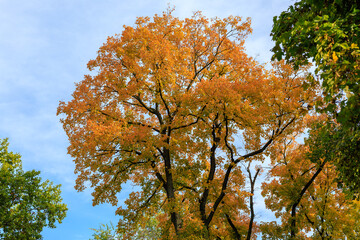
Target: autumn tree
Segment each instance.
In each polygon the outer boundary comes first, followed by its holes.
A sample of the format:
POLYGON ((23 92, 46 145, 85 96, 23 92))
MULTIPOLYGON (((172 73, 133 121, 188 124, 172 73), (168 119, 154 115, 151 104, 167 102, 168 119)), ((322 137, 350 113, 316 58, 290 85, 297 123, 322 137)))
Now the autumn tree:
POLYGON ((357 180, 360 176, 360 154, 359 150, 360 138, 360 79, 360 29, 359 25, 360 19, 360 2, 356 0, 328 0, 324 1, 302 0, 295 3, 275 18, 271 35, 276 44, 273 49, 275 59, 284 59, 293 63, 295 68, 310 61, 315 62, 315 72, 321 79, 323 92, 325 101, 318 106, 319 110, 327 113, 342 126, 329 130, 330 133, 336 131, 337 143, 338 155, 332 161, 338 171, 340 180, 354 197, 359 196, 360 186, 357 180))
POLYGON ((55 228, 56 222, 60 223, 66 215, 67 207, 62 201, 60 194, 60 185, 54 185, 48 180, 42 182, 38 171, 23 171, 21 161, 20 155, 8 151, 8 143, 6 138, 0 141, 0 238, 10 240, 32 240, 41 239, 41 231, 46 227, 55 228))
MULTIPOLYGON (((116 213, 122 217, 117 228, 127 238, 131 238, 137 225, 145 222, 153 213, 159 213, 158 219, 162 238, 214 239, 224 235, 230 239, 251 238, 256 233, 249 231, 255 222, 249 204, 251 193, 244 189, 248 173, 241 170, 240 164, 262 159, 273 150, 274 143, 302 126, 302 119, 311 107, 316 94, 307 79, 306 67, 296 71, 282 62, 275 62, 272 70, 266 70, 245 53, 244 45, 245 37, 251 32, 250 20, 242 21, 240 17, 233 17, 209 19, 197 12, 192 18, 181 20, 171 15, 173 11, 169 10, 160 15, 138 18, 134 27, 126 26, 121 34, 110 37, 100 49, 96 58, 88 63, 89 70, 97 71, 77 84, 71 102, 61 102, 57 112, 63 116, 61 121, 70 141, 68 152, 75 160, 77 177, 76 190, 84 190, 88 181, 93 189, 93 205, 106 202, 116 205, 123 184, 129 181, 138 187, 125 202, 126 208, 119 207, 116 213)), ((255 182, 256 174, 249 178, 255 182)))
POLYGON ((359 220, 359 212, 354 209, 354 202, 347 198, 336 180, 338 176, 336 171, 330 160, 332 159, 331 155, 334 154, 334 149, 323 141, 324 137, 320 134, 328 134, 326 126, 317 124, 318 125, 313 127, 307 139, 304 144, 297 143, 293 138, 285 139, 281 147, 280 144, 276 155, 272 159, 272 168, 269 173, 269 180, 262 185, 263 190, 262 193, 265 198, 266 206, 274 212, 276 216, 281 218, 281 224, 271 223, 265 223, 260 227, 263 232, 263 239, 341 239, 345 237, 356 240, 359 236, 359 230, 353 227, 359 220))

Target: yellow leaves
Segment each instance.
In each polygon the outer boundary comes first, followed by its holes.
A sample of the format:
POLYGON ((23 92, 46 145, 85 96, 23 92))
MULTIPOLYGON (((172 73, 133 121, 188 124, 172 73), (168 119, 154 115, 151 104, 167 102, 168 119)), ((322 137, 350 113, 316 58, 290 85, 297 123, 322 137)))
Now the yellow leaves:
MULTIPOLYGON (((208 214, 223 191, 225 195, 219 202, 211 228, 216 225, 220 234, 230 233, 229 227, 220 223, 225 222, 224 213, 229 213, 239 227, 247 225, 249 219, 236 217, 240 211, 249 213, 246 200, 252 195, 244 190, 246 181, 238 162, 263 160, 267 150, 264 143, 270 140, 273 147, 281 134, 291 134, 303 128, 301 118, 307 113, 301 109, 313 98, 312 88, 304 90, 301 86, 306 81, 303 75, 293 71, 291 66, 282 62, 274 63, 273 70, 268 71, 246 54, 243 46, 245 36, 251 31, 249 19, 242 22, 240 17, 234 17, 209 19, 197 13, 190 19, 181 20, 172 16, 170 10, 164 14, 155 16, 152 20, 148 17, 138 18, 134 27, 125 27, 121 34, 109 38, 99 51, 97 59, 89 61, 89 69, 98 71, 92 76, 87 76, 78 84, 71 101, 60 103, 57 113, 66 115, 62 120, 70 141, 69 152, 75 160, 78 177, 77 183, 78 189, 82 190, 88 180, 94 188, 95 204, 104 201, 116 202, 116 194, 120 192, 122 184, 130 181, 142 190, 129 196, 127 209, 117 211, 129 225, 145 219, 135 214, 141 203, 151 198, 147 203, 153 212, 162 211, 159 226, 173 236, 174 230, 169 220, 172 211, 176 211, 191 231, 204 228, 201 214, 208 214), (199 199, 206 194, 205 213, 199 213, 199 199), (254 157, 241 157, 239 153, 252 153, 254 157), (300 119, 291 123, 294 116, 300 119)), ((276 174, 282 174, 287 177, 285 168, 280 168, 276 174)), ((277 186, 282 194, 289 193, 277 186)), ((276 203, 277 208, 282 204, 276 203)))
POLYGON ((333 51, 332 55, 332 59, 335 61, 333 62, 337 62, 338 58, 335 51, 334 53, 333 51))
POLYGON ((359 46, 355 43, 351 43, 351 48, 354 49, 359 49, 359 46))
MULTIPOLYGON (((275 212, 282 220, 282 228, 287 232, 289 228, 289 221, 294 204, 298 202, 296 213, 296 224, 299 234, 314 230, 314 228, 321 228, 331 236, 343 236, 344 230, 354 220, 348 210, 352 207, 350 201, 346 200, 343 192, 338 188, 335 180, 337 177, 334 167, 329 163, 325 164, 324 168, 301 196, 300 194, 306 185, 314 175, 319 168, 319 164, 313 163, 306 157, 307 147, 303 145, 290 143, 294 141, 286 140, 283 147, 277 146, 282 149, 282 158, 273 163, 273 167, 269 174, 273 177, 271 182, 264 183, 262 187, 263 189, 262 193, 265 198, 266 206, 275 212)), ((311 237, 315 238, 316 234, 311 237)))

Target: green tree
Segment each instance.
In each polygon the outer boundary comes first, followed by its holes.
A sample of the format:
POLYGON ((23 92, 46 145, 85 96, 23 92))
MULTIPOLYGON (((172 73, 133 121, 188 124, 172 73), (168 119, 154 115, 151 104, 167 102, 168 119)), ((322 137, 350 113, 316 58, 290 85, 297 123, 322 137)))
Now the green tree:
POLYGON ((274 26, 271 34, 276 46, 272 49, 274 53, 274 58, 280 59, 284 58, 293 62, 296 67, 308 63, 310 59, 316 63, 316 73, 319 73, 323 80, 323 89, 326 96, 327 110, 334 111, 340 106, 341 110, 338 115, 338 120, 344 122, 359 123, 359 102, 360 42, 360 0, 327 0, 323 1, 307 0, 303 0, 297 2, 286 11, 282 12, 278 17, 274 17, 274 26))
MULTIPOLYGON (((161 230, 158 226, 159 222, 156 217, 157 216, 153 216, 148 218, 148 221, 142 224, 139 224, 135 230, 133 235, 131 239, 152 240, 161 238, 161 230)), ((115 226, 110 222, 109 224, 101 224, 99 228, 97 229, 92 229, 94 232, 91 239, 89 240, 115 240, 124 239, 123 235, 118 233, 115 226)))
POLYGON ((318 103, 319 110, 328 113, 332 119, 340 124, 333 129, 329 123, 329 134, 333 135, 337 142, 333 147, 337 153, 333 157, 332 162, 336 165, 341 181, 351 193, 357 195, 360 191, 360 185, 357 180, 360 176, 360 129, 360 83, 359 79, 360 67, 360 0, 326 0, 322 1, 312 0, 300 0, 279 15, 274 18, 274 23, 271 35, 276 44, 272 50, 274 54, 273 58, 286 60, 294 63, 295 68, 312 61, 316 64, 315 73, 319 75, 322 81, 322 87, 325 99, 323 103, 318 103))
POLYGON ((116 233, 116 230, 113 224, 110 221, 110 224, 101 224, 99 228, 97 229, 90 229, 94 231, 94 232, 91 239, 89 240, 116 240, 120 239, 120 235, 116 233))
POLYGON ((39 176, 40 172, 35 170, 29 171, 24 171, 22 167, 20 155, 8 151, 8 143, 7 139, 0 139, 0 238, 10 240, 19 240, 24 239, 28 240, 37 239, 41 239, 41 232, 44 227, 56 228, 55 223, 63 220, 66 215, 67 207, 62 201, 60 194, 60 185, 55 186, 48 180, 42 182, 39 176))

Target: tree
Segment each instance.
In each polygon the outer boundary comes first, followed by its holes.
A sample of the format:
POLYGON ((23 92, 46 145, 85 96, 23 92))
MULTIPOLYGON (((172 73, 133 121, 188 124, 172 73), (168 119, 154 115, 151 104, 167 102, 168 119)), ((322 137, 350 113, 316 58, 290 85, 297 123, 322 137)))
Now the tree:
POLYGON ((295 143, 294 138, 287 139, 283 142, 283 146, 279 147, 278 156, 274 158, 272 168, 269 173, 271 177, 268 182, 263 183, 263 195, 265 199, 266 206, 273 211, 274 211, 277 217, 281 217, 282 222, 281 226, 275 223, 265 223, 262 227, 264 239, 309 239, 308 236, 312 234, 311 239, 338 239, 346 237, 350 239, 357 239, 360 235, 359 229, 353 227, 359 220, 359 214, 358 210, 354 210, 354 202, 348 199, 336 182, 337 174, 334 167, 329 160, 334 150, 323 141, 317 141, 324 138, 320 134, 328 133, 323 125, 318 125, 310 131, 310 135, 304 144, 295 143))
POLYGON ((110 221, 110 224, 101 224, 101 226, 97 229, 92 229, 94 232, 91 239, 89 240, 115 240, 120 239, 120 237, 116 232, 116 230, 113 224, 110 221))
POLYGON ((255 231, 250 231, 254 218, 249 209, 250 193, 244 189, 246 179, 239 164, 262 159, 273 150, 272 145, 281 138, 302 127, 303 120, 316 96, 314 89, 305 87, 311 83, 307 81, 306 68, 302 67, 297 71, 282 62, 275 62, 272 70, 267 70, 245 54, 243 45, 247 34, 251 32, 249 20, 241 21, 241 17, 234 17, 209 19, 197 13, 191 18, 180 20, 172 15, 172 11, 168 10, 161 15, 155 15, 152 21, 149 17, 138 18, 134 27, 125 26, 121 35, 110 37, 100 49, 97 58, 88 63, 89 70, 97 69, 97 74, 85 76, 84 80, 77 84, 72 100, 66 103, 61 101, 57 113, 66 115, 61 120, 70 142, 68 152, 75 160, 77 177, 76 189, 83 190, 87 181, 93 188, 93 205, 108 202, 115 205, 123 183, 130 181, 139 187, 140 191, 133 192, 125 202, 126 208, 119 207, 116 213, 122 216, 117 228, 127 238, 131 238, 137 225, 146 222, 149 216, 160 212, 158 219, 163 238, 213 239, 222 236, 231 236, 238 239, 242 236, 254 237, 255 231))
POLYGON ((20 155, 8 151, 8 144, 7 139, 0 140, 0 232, 1 239, 17 240, 22 239, 30 240, 41 239, 41 232, 44 227, 56 228, 55 223, 63 220, 66 215, 67 207, 62 202, 60 195, 60 185, 55 186, 48 180, 42 182, 39 176, 40 172, 32 170, 23 172, 20 155))
POLYGON ((338 155, 332 161, 338 171, 341 180, 353 196, 359 196, 360 186, 357 180, 360 176, 360 154, 359 150, 360 142, 360 79, 360 29, 359 25, 360 19, 360 0, 328 0, 324 1, 302 0, 297 2, 286 11, 282 12, 278 17, 274 17, 274 26, 271 34, 276 45, 272 50, 275 58, 279 60, 283 58, 293 63, 295 68, 312 60, 316 65, 316 73, 320 75, 326 102, 318 104, 320 111, 326 112, 342 125, 328 131, 336 131, 338 155))
POLYGON ((325 99, 328 104, 328 110, 333 111, 339 106, 336 102, 337 100, 341 101, 340 105, 341 109, 338 120, 343 121, 347 121, 358 124, 359 120, 360 84, 359 85, 360 69, 360 28, 358 24, 360 21, 360 1, 356 0, 328 0, 324 1, 302 0, 297 2, 286 11, 282 12, 279 17, 274 17, 274 26, 271 34, 275 43, 275 47, 273 48, 274 58, 280 59, 284 58, 291 61, 297 66, 308 63, 311 58, 316 64, 316 72, 320 74, 323 80, 323 88, 326 95, 325 99))
MULTIPOLYGON (((159 239, 161 236, 160 228, 158 226, 158 221, 155 214, 155 216, 150 217, 147 222, 142 223, 141 225, 138 225, 133 234, 132 239, 146 240, 150 240, 159 239)), ((91 240, 118 240, 123 239, 123 235, 122 234, 118 234, 117 231, 116 227, 110 222, 110 224, 101 224, 101 226, 97 229, 93 229, 91 230, 95 231, 92 236, 91 240)))

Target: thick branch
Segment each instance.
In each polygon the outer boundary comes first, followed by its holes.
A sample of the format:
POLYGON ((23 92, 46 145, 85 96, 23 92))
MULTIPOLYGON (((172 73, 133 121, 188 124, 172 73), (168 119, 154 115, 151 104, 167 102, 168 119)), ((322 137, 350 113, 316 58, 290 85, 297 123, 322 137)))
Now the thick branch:
POLYGON ((212 146, 210 150, 210 169, 206 184, 204 191, 200 200, 200 212, 202 219, 206 226, 208 226, 206 222, 207 222, 206 215, 206 206, 207 200, 209 193, 209 186, 212 180, 214 179, 216 167, 216 162, 215 153, 218 146, 218 144, 220 140, 216 135, 216 131, 220 129, 220 124, 217 124, 216 122, 218 118, 218 114, 214 120, 214 122, 212 128, 212 146))
POLYGON ((225 118, 225 124, 226 132, 224 140, 225 140, 225 144, 228 149, 230 153, 230 158, 231 162, 232 162, 236 161, 234 159, 234 152, 232 148, 228 142, 229 132, 228 121, 229 121, 226 115, 225 118))
POLYGON ((293 203, 291 213, 291 238, 293 238, 294 240, 296 233, 296 211, 297 207, 301 200, 303 196, 308 189, 322 170, 327 161, 325 160, 324 160, 319 167, 315 173, 311 178, 305 185, 299 194, 295 202, 293 203))
POLYGON ((241 240, 241 236, 238 231, 236 227, 233 223, 231 219, 228 214, 225 214, 226 218, 234 233, 235 237, 237 240, 241 240))
POLYGON ((279 128, 274 131, 270 139, 265 143, 263 147, 257 150, 242 156, 233 162, 230 163, 228 167, 225 175, 224 178, 220 195, 218 197, 215 202, 211 211, 206 221, 207 226, 209 225, 218 207, 225 195, 225 190, 226 190, 232 168, 239 162, 248 158, 259 154, 265 151, 270 144, 274 141, 275 137, 280 135, 291 123, 295 121, 296 118, 294 117, 282 128, 281 129, 281 125, 279 122, 279 128))
POLYGON ((170 110, 167 103, 166 102, 162 93, 161 84, 162 83, 158 82, 158 89, 159 87, 158 91, 161 99, 164 105, 168 115, 168 116, 171 121, 172 117, 170 111, 170 110))
POLYGON ((138 101, 141 106, 151 113, 157 116, 158 119, 160 124, 162 125, 163 124, 163 120, 161 115, 159 111, 153 108, 147 106, 141 99, 139 95, 133 95, 132 97, 138 101))
POLYGON ((151 166, 155 172, 155 174, 158 180, 161 182, 165 189, 167 188, 167 184, 163 177, 162 176, 160 172, 158 172, 158 169, 157 171, 155 161, 151 161, 151 166))
POLYGON ((250 201, 250 219, 247 236, 246 240, 250 240, 251 238, 252 231, 254 219, 255 218, 254 205, 254 199, 255 185, 256 180, 260 171, 259 167, 256 171, 254 178, 252 178, 250 168, 250 163, 247 169, 249 176, 251 190, 250 201))

